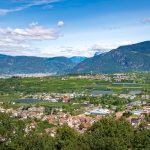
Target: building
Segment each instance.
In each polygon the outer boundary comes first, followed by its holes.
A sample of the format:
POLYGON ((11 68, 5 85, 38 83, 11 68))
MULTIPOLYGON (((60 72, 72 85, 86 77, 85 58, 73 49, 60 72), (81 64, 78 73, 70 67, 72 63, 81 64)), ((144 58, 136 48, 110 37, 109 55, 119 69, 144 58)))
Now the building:
POLYGON ((95 109, 91 111, 90 110, 90 114, 101 115, 106 115, 110 113, 109 109, 104 108, 106 109, 101 108, 99 109, 95 109))

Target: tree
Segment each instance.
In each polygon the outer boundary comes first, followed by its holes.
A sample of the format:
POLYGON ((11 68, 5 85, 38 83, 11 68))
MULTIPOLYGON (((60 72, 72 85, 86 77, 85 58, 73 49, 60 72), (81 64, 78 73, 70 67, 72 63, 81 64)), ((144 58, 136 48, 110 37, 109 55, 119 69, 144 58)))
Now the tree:
POLYGON ((26 124, 22 121, 16 119, 10 118, 7 114, 3 113, 0 113, 0 134, 1 146, 4 150, 5 148, 8 149, 23 149, 24 142, 25 136, 24 138, 25 130, 24 132, 25 125, 26 124))
POLYGON ((70 126, 65 125, 62 127, 58 128, 56 136, 56 149, 59 150, 76 150, 77 148, 77 143, 78 135, 76 131, 72 128, 68 127, 70 126))
POLYGON ((25 142, 24 149, 27 150, 55 150, 55 143, 54 138, 53 138, 49 136, 45 133, 44 134, 40 134, 36 133, 33 131, 34 132, 30 132, 27 136, 25 140, 25 142))
MULTIPOLYGON (((84 143, 89 146, 91 150, 117 150, 115 149, 120 150, 128 149, 132 147, 131 142, 132 137, 133 139, 133 129, 128 122, 123 119, 119 120, 115 120, 112 118, 105 118, 101 120, 93 125, 83 136, 87 138, 83 138, 84 143)), ((80 146, 85 146, 84 144, 80 146)))
POLYGON ((134 138, 132 142, 133 148, 133 149, 138 150, 136 149, 142 150, 140 149, 146 150, 150 149, 150 130, 145 129, 141 130, 137 130, 139 129, 135 130, 134 138))
POLYGON ((31 131, 27 133, 25 132, 26 122, 10 117, 6 114, 0 112, 0 149, 5 150, 62 150, 125 150, 129 149, 138 150, 150 150, 150 130, 145 128, 145 124, 140 126, 140 128, 134 128, 126 121, 124 117, 116 121, 114 118, 104 118, 97 122, 83 134, 76 133, 76 130, 66 125, 58 128, 55 138, 48 136, 43 130, 49 125, 45 122, 42 122, 41 126, 42 126, 40 132, 37 132, 36 129, 31 131))

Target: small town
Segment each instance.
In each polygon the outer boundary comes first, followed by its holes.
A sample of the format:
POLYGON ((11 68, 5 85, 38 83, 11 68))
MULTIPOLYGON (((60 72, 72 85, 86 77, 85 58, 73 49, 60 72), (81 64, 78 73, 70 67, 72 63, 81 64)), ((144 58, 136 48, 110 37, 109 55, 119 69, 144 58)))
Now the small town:
POLYGON ((150 0, 0 0, 0 150, 150 150, 150 0))
POLYGON ((149 94, 145 95, 133 93, 131 94, 113 94, 105 97, 110 100, 114 97, 114 98, 118 97, 119 100, 127 100, 127 103, 123 104, 116 105, 111 105, 107 104, 107 105, 99 103, 92 103, 92 99, 100 99, 106 96, 102 94, 96 95, 89 95, 91 100, 88 100, 84 97, 88 97, 88 95, 83 93, 79 94, 75 93, 64 93, 66 94, 58 93, 52 93, 50 94, 46 93, 30 95, 26 95, 25 97, 22 97, 22 101, 26 100, 34 100, 39 99, 45 102, 51 103, 55 104, 60 103, 64 104, 64 106, 53 106, 49 107, 38 104, 31 105, 25 106, 21 106, 15 109, 10 107, 16 105, 16 102, 10 102, 9 107, 10 108, 6 108, 6 103, 1 101, 0 106, 0 112, 6 113, 11 117, 17 118, 23 120, 29 119, 32 121, 28 124, 26 128, 26 133, 29 130, 37 128, 39 121, 46 122, 52 126, 49 128, 45 128, 45 131, 51 136, 55 136, 56 130, 58 126, 62 126, 66 124, 70 127, 76 129, 79 133, 83 133, 89 128, 96 122, 101 120, 103 118, 114 117, 115 119, 119 119, 124 116, 128 122, 134 127, 137 128, 141 125, 145 125, 145 128, 150 129, 150 101, 149 103, 150 96, 149 94), (74 108, 71 110, 67 109, 67 106, 74 108), (76 105, 81 107, 71 107, 76 105), (76 101, 79 97, 80 101, 76 101), (121 105, 121 109, 120 106, 121 105))

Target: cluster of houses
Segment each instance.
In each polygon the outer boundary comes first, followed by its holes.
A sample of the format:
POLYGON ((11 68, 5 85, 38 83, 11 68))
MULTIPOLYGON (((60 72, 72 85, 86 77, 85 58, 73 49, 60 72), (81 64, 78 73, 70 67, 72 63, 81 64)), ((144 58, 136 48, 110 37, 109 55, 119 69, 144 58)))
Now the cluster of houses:
POLYGON ((22 97, 22 99, 35 99, 47 101, 54 102, 62 101, 63 102, 69 102, 72 98, 77 97, 83 96, 84 94, 82 93, 78 94, 80 93, 75 93, 75 92, 73 93, 40 93, 29 95, 25 95, 27 96, 22 97))
MULTIPOLYGON (((113 80, 117 82, 120 82, 126 80, 131 80, 131 77, 128 75, 124 73, 115 73, 117 74, 113 74, 113 80)), ((132 74, 132 79, 134 79, 133 76, 132 74)))
POLYGON ((63 112, 59 113, 56 115, 48 115, 43 119, 45 119, 50 123, 48 124, 53 124, 57 126, 62 126, 66 124, 71 127, 77 130, 77 131, 82 133, 83 132, 93 125, 93 123, 99 120, 100 120, 100 116, 98 117, 99 116, 95 117, 92 117, 84 115, 84 114, 76 116, 71 116, 71 115, 67 113, 61 113, 63 112))
POLYGON ((112 81, 119 82, 127 80, 133 80, 137 77, 136 76, 135 74, 132 74, 132 77, 129 75, 125 73, 117 73, 112 75, 106 74, 100 74, 92 75, 92 73, 88 75, 80 75, 76 77, 70 77, 72 78, 87 79, 93 79, 97 80, 112 81))
POLYGON ((24 78, 37 77, 37 78, 42 77, 47 77, 56 75, 56 73, 30 73, 28 74, 2 74, 1 73, 0 78, 9 78, 13 77, 24 78))
MULTIPOLYGON (((9 108, 11 109, 6 109, 2 107, 4 105, 0 105, 0 112, 9 114, 10 117, 13 117, 21 119, 25 119, 29 118, 33 120, 33 122, 27 126, 25 130, 28 132, 32 129, 37 127, 37 123, 34 121, 36 117, 36 119, 42 121, 46 121, 50 124, 52 124, 56 126, 56 127, 47 129, 46 130, 47 133, 50 133, 51 136, 54 136, 57 128, 57 126, 61 126, 65 124, 67 124, 71 127, 76 129, 78 132, 82 133, 86 130, 93 125, 93 123, 99 121, 102 117, 106 117, 115 116, 117 120, 123 116, 127 117, 125 118, 130 122, 132 126, 137 127, 142 123, 140 122, 144 122, 148 125, 147 126, 150 130, 150 119, 144 119, 147 117, 145 116, 150 117, 150 101, 149 103, 150 95, 148 94, 138 96, 138 98, 136 94, 111 94, 120 98, 123 98, 132 100, 132 101, 124 106, 124 110, 117 112, 115 112, 117 106, 114 106, 110 109, 109 107, 105 106, 105 108, 100 106, 89 105, 90 103, 91 102, 87 101, 82 102, 85 106, 80 108, 81 112, 79 115, 71 115, 71 113, 63 110, 62 108, 58 108, 56 112, 57 113, 50 112, 52 113, 47 114, 44 106, 37 106, 33 105, 30 107, 26 108, 22 107, 15 109, 9 108), (125 115, 126 113, 130 115, 125 116, 125 115), (141 100, 135 100, 137 98, 141 100)), ((38 93, 35 95, 29 95, 28 96, 23 98, 29 98, 47 100, 53 102, 63 101, 64 102, 70 102, 72 98, 77 97, 84 96, 84 93, 79 94, 77 93, 68 93, 64 94, 60 93, 38 93)), ((76 103, 70 103, 73 105, 76 103)))
MULTIPOLYGON (((46 121, 50 124, 56 125, 57 126, 61 126, 65 124, 67 124, 71 127, 82 133, 90 127, 91 127, 93 123, 99 120, 103 117, 107 117, 115 115, 117 120, 118 119, 123 116, 124 116, 124 113, 129 112, 130 115, 126 117, 129 122, 135 127, 139 126, 141 122, 145 121, 147 125, 147 128, 150 128, 150 122, 149 122, 145 120, 145 116, 150 116, 150 107, 149 103, 144 104, 144 105, 139 101, 134 101, 136 102, 132 102, 125 107, 127 107, 124 111, 118 112, 116 112, 107 108, 97 107, 81 107, 82 113, 78 115, 74 116, 72 116, 69 112, 63 111, 62 107, 58 109, 56 113, 51 112, 50 114, 46 114, 45 111, 45 107, 43 106, 34 106, 34 105, 28 108, 21 107, 17 109, 11 109, 13 108, 7 109, 2 108, 4 107, 0 107, 0 112, 6 113, 13 117, 21 119, 25 119, 30 118, 34 120, 34 118, 35 118, 42 121, 46 121), (135 106, 142 106, 138 109, 134 109, 135 106)), ((27 131, 33 128, 36 128, 36 124, 35 122, 29 125, 28 125, 26 129, 27 131)), ((54 133, 52 129, 47 130, 47 132, 54 133)))
POLYGON ((85 111, 85 114, 88 115, 93 115, 91 114, 95 115, 108 116, 113 112, 106 108, 95 108, 93 109, 89 109, 85 111))
POLYGON ((93 79, 98 80, 111 81, 111 77, 109 75, 105 74, 99 74, 95 75, 79 75, 78 77, 74 77, 74 78, 85 79, 93 79))
MULTIPOLYGON (((33 119, 33 122, 26 127, 26 132, 30 131, 32 129, 37 127, 37 123, 34 121, 35 119, 43 121, 48 121, 49 124, 52 124, 57 126, 61 126, 67 124, 71 127, 76 129, 78 131, 82 133, 83 132, 88 128, 92 126, 92 124, 100 119, 100 116, 92 117, 88 116, 84 114, 75 116, 71 116, 69 112, 62 112, 62 108, 57 114, 50 114, 46 115, 45 112, 45 107, 41 106, 36 107, 34 106, 31 107, 25 110, 23 107, 17 108, 19 109, 15 109, 9 108, 11 109, 5 109, 2 107, 0 107, 0 112, 9 114, 11 118, 12 117, 22 119, 26 119, 28 118, 33 119)), ((46 131, 49 132, 52 130, 50 129, 46 131)), ((92 115, 92 112, 91 113, 92 115)))
POLYGON ((116 112, 115 117, 116 115, 116 119, 118 119, 122 117, 125 113, 127 113, 130 115, 126 116, 126 119, 130 122, 132 126, 136 128, 140 126, 139 125, 143 122, 146 124, 146 128, 149 129, 150 129, 150 121, 145 119, 146 115, 148 117, 150 117, 150 106, 143 106, 141 109, 129 110, 124 111, 120 112, 116 112))
MULTIPOLYGON (((72 99, 76 97, 87 96, 102 97, 102 96, 107 94, 108 95, 116 96, 120 98, 131 99, 129 100, 134 100, 138 97, 136 96, 141 94, 141 91, 131 91, 130 93, 126 94, 117 94, 112 91, 93 90, 91 93, 92 94, 87 94, 83 92, 81 93, 75 93, 77 92, 69 93, 37 93, 35 94, 22 96, 21 100, 22 99, 27 99, 25 100, 31 99, 42 100, 52 102, 60 102, 58 101, 66 102, 70 102, 71 100, 72 99), (140 93, 137 93, 138 92, 140 93)), ((142 100, 148 100, 150 99, 150 95, 146 94, 145 95, 141 95, 140 98, 142 100)))
POLYGON ((45 107, 42 106, 38 107, 33 106, 33 107, 28 108, 27 110, 22 107, 21 107, 17 109, 9 108, 11 109, 5 109, 2 107, 0 107, 0 112, 6 113, 10 115, 10 117, 13 117, 23 119, 32 118, 30 119, 34 118, 38 119, 42 119, 44 115, 45 107))

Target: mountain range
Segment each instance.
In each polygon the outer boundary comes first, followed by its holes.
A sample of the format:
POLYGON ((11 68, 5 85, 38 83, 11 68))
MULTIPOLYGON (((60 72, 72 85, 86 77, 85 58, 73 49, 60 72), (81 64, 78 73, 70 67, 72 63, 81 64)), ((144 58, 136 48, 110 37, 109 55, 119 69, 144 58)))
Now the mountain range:
POLYGON ((146 41, 139 43, 130 45, 122 46, 119 47, 110 51, 109 52, 94 56, 95 57, 88 58, 75 66, 72 71, 72 72, 79 73, 88 73, 92 72, 97 73, 110 73, 119 72, 138 71, 150 71, 150 41, 146 41))
POLYGON ((22 56, 14 56, 2 55, 1 53, 0 58, 0 74, 18 74, 22 73, 26 74, 33 73, 50 73, 61 74, 73 68, 76 64, 85 59, 85 57, 73 57, 69 58, 65 57, 60 57, 46 58, 40 57, 22 56))
POLYGON ((61 57, 45 58, 41 57, 21 56, 11 56, 0 54, 0 74, 8 74, 29 73, 54 73, 58 74, 71 73, 108 73, 120 72, 137 71, 150 71, 150 41, 147 41, 131 45, 121 46, 108 52, 97 55, 94 56, 90 58, 76 56, 69 58, 65 57, 61 57))

